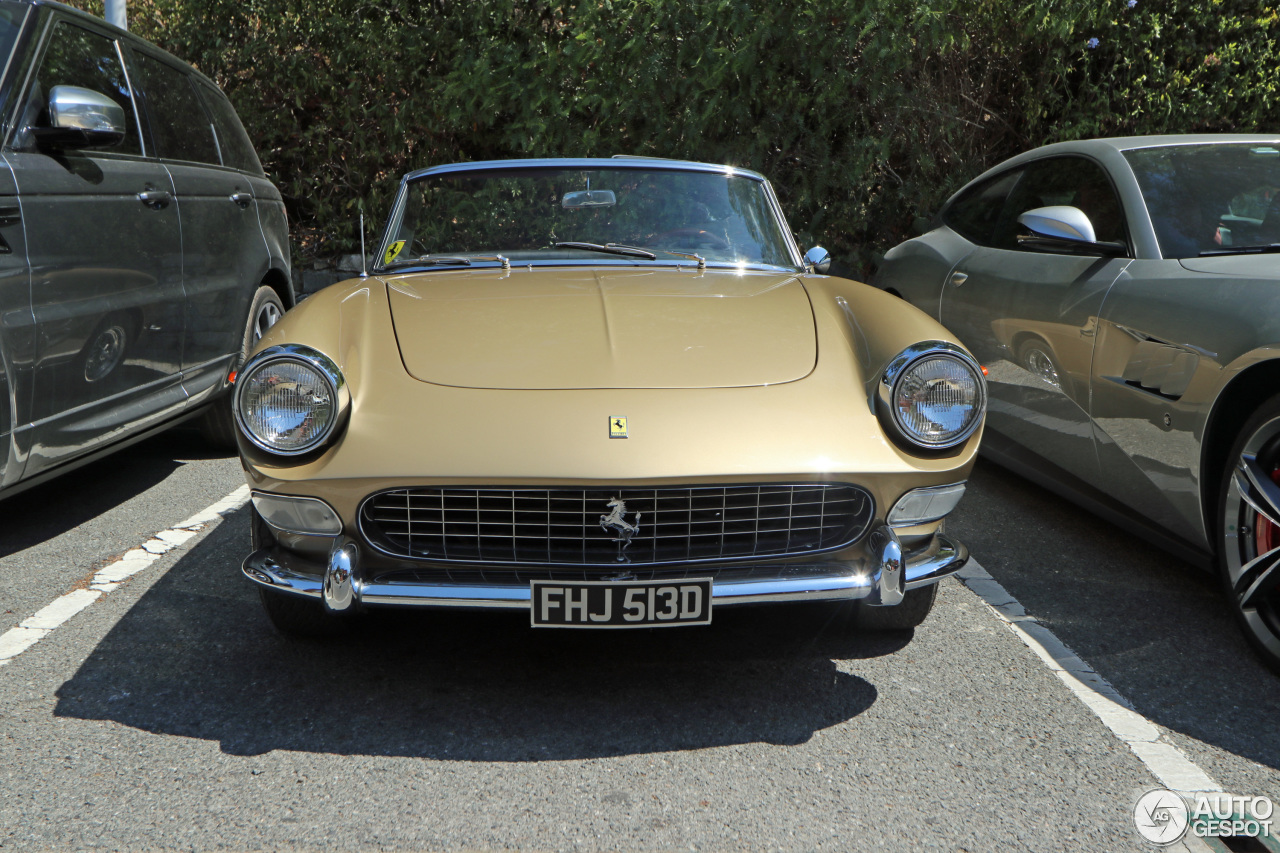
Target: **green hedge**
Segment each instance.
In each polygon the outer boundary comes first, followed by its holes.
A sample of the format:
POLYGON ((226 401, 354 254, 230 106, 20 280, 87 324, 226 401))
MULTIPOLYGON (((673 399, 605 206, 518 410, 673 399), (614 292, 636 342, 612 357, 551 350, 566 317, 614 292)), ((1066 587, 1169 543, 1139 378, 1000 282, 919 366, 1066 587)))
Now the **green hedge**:
POLYGON ((760 170, 771 177, 803 245, 821 241, 858 274, 872 257, 911 233, 912 224, 976 173, 1026 148, 1072 137, 1197 131, 1280 132, 1280 20, 1270 3, 1235 0, 896 0, 773 2, 662 0, 463 0, 136 0, 129 8, 131 28, 204 70, 230 95, 289 205, 298 263, 351 250, 357 243, 354 221, 360 203, 381 223, 401 172, 442 162, 518 156, 644 154, 724 162, 760 170))

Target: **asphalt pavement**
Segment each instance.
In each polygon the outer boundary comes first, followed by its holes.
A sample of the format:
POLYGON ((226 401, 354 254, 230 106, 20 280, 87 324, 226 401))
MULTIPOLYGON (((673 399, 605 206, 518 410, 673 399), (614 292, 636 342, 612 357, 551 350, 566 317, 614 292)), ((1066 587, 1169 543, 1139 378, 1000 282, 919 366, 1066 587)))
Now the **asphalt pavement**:
MULTIPOLYGON (((334 642, 291 641, 272 631, 237 566, 248 549, 247 511, 239 508, 163 555, 0 668, 0 849, 493 850, 1155 850, 1135 834, 1130 811, 1138 793, 1158 783, 1149 770, 980 599, 956 580, 945 581, 934 614, 915 632, 857 636, 840 608, 808 605, 720 610, 712 626, 609 633, 532 631, 522 615, 388 612, 334 642)), ((1262 669, 1238 638, 1212 582, 1029 483, 982 462, 950 527, 989 571, 1225 788, 1280 800, 1279 679, 1262 669)), ((7 517, 0 539, 0 634, 68 591, 85 588, 103 566, 244 484, 237 460, 208 452, 194 433, 175 430, 3 504, 7 517)))

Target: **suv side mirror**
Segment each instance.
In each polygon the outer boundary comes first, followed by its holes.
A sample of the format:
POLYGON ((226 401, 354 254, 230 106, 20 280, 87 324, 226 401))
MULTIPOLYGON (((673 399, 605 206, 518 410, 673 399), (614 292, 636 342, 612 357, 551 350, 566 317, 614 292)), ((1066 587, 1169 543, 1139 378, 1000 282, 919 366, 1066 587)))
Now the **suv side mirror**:
POLYGON ((1124 243, 1102 242, 1097 241, 1095 231, 1087 215, 1079 208, 1064 205, 1039 208, 1025 212, 1018 217, 1018 223, 1030 231, 1030 235, 1017 235, 1018 246, 1040 251, 1079 254, 1095 254, 1107 256, 1120 256, 1128 254, 1128 248, 1124 243))
POLYGON ((38 144, 48 147, 81 148, 109 147, 120 143, 126 136, 126 111, 115 101, 103 94, 80 87, 60 85, 51 88, 48 105, 51 127, 30 128, 38 144))
POLYGON ((815 246, 806 252, 804 257, 807 264, 812 268, 814 272, 821 274, 826 274, 830 268, 832 259, 829 253, 825 249, 820 246, 815 246))

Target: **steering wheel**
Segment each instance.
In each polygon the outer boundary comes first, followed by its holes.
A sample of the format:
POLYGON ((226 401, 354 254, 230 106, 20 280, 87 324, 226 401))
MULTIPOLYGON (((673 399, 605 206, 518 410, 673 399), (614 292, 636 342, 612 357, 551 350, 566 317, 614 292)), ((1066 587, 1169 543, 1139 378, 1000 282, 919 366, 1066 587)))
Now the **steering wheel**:
POLYGON ((672 238, 676 247, 681 249, 704 247, 718 250, 729 249, 729 242, 722 237, 696 227, 684 227, 670 230, 656 234, 646 242, 652 248, 657 248, 662 241, 672 238))

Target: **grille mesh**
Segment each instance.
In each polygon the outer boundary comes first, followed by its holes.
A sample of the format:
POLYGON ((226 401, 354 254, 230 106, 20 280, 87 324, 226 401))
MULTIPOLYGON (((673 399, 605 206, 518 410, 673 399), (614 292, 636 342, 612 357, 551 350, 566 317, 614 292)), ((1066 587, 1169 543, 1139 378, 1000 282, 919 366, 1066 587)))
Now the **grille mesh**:
POLYGON ((542 565, 617 566, 734 560, 798 555, 831 550, 856 541, 869 525, 874 507, 870 496, 859 487, 840 484, 768 485, 599 490, 502 488, 417 488, 386 491, 369 496, 361 506, 360 521, 365 537, 380 550, 398 557, 448 562, 542 565), (624 550, 619 542, 618 521, 637 528, 624 550), (615 499, 626 505, 622 507, 609 505, 615 499))

